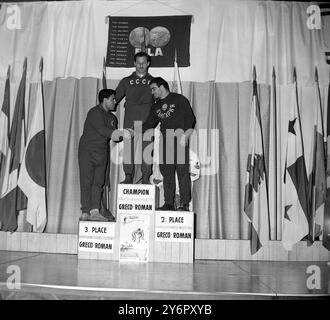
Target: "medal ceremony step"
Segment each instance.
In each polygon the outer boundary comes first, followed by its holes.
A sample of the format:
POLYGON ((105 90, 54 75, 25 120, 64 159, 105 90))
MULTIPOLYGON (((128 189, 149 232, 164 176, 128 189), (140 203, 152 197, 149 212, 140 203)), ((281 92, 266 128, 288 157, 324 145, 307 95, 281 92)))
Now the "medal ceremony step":
POLYGON ((155 211, 156 186, 152 185, 119 184, 117 191, 117 205, 116 222, 105 222, 79 221, 78 250, 78 259, 91 259, 110 260, 138 262, 160 262, 193 263, 194 257, 194 213, 186 211, 155 211))

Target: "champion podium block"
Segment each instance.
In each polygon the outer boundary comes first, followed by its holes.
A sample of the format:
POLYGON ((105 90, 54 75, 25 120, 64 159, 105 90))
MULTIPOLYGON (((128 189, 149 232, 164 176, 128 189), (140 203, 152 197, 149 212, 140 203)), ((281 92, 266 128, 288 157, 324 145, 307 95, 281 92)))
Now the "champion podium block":
POLYGON ((83 221, 79 222, 78 253, 78 259, 95 259, 138 262, 160 262, 193 263, 194 255, 194 213, 185 211, 156 211, 155 206, 155 200, 157 193, 156 187, 152 185, 119 184, 117 189, 116 222, 103 222, 83 221))
POLYGON ((155 185, 131 184, 119 184, 117 192, 117 216, 120 226, 120 235, 119 239, 120 244, 119 261, 127 261, 146 262, 150 261, 150 231, 153 227, 151 223, 151 219, 155 211, 155 185))

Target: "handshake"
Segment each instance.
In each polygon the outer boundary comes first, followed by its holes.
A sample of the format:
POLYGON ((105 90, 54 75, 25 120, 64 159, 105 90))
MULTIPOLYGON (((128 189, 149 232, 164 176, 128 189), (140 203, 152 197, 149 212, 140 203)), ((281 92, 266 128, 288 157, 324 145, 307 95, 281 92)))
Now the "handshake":
POLYGON ((127 138, 133 138, 134 136, 134 130, 131 128, 127 128, 129 129, 117 129, 113 131, 111 138, 111 140, 115 142, 119 142, 123 141, 124 137, 127 138))

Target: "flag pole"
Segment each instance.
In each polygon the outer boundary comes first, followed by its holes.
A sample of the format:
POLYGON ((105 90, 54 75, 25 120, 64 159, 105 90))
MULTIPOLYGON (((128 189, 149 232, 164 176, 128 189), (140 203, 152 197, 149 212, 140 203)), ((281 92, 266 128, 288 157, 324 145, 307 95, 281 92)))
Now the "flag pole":
MULTIPOLYGON (((326 249, 330 251, 330 185, 326 186, 326 199, 324 211, 323 226, 323 233, 322 244, 326 249)), ((327 113, 327 144, 326 151, 327 163, 330 167, 330 160, 329 158, 330 156, 329 151, 330 143, 330 82, 329 80, 328 88, 328 92, 327 113)), ((326 175, 327 181, 329 180, 330 168, 326 166, 326 175)))
MULTIPOLYGON (((10 84, 11 70, 11 66, 9 65, 8 65, 7 75, 7 79, 5 80, 9 79, 8 80, 10 84)), ((9 109, 8 118, 8 125, 9 123, 8 128, 7 135, 9 139, 10 133, 10 111, 9 109)), ((10 89, 10 85, 9 86, 9 91, 10 89)))
MULTIPOLYGON (((24 147, 26 144, 26 137, 27 129, 26 112, 25 107, 23 109, 23 120, 24 118, 23 122, 24 138, 24 147)), ((26 74, 27 70, 27 57, 25 57, 23 67, 23 73, 25 72, 26 74)), ((25 106, 25 102, 24 105, 25 106)), ((26 84, 25 85, 26 87, 26 84)))
MULTIPOLYGON (((296 100, 297 104, 298 118, 300 127, 302 130, 301 120, 300 110, 299 105, 298 93, 297 78, 296 69, 294 66, 293 77, 295 85, 296 100)), ((300 131, 302 143, 302 153, 305 158, 304 144, 302 131, 301 129, 300 131)), ((306 165, 304 160, 305 171, 306 173, 306 165)))
POLYGON ((107 85, 106 72, 106 60, 104 56, 103 59, 103 73, 102 71, 103 76, 102 74, 103 89, 107 89, 107 85))
POLYGON ((315 79, 319 101, 319 105, 321 118, 322 129, 323 143, 323 149, 325 158, 324 159, 325 165, 326 163, 326 146, 327 140, 325 135, 324 122, 324 115, 322 103, 320 90, 318 76, 318 70, 316 66, 315 68, 315 79))
MULTIPOLYGON (((300 132, 302 147, 302 153, 304 169, 304 172, 307 176, 307 170, 305 160, 304 142, 302 130, 301 119, 299 103, 298 95, 297 76, 296 69, 294 66, 293 74, 293 78, 295 86, 295 92, 297 107, 297 111, 299 124, 300 128, 300 132)), ((311 200, 308 195, 306 193, 307 209, 309 212, 306 213, 306 217, 307 219, 309 228, 309 232, 307 236, 307 240, 310 240, 311 217, 310 209, 311 207, 311 200)), ((305 176, 307 182, 308 180, 306 175, 306 177, 305 176)))
POLYGON ((264 141, 262 123, 260 107, 257 89, 256 74, 256 68, 254 64, 253 69, 253 90, 256 96, 258 117, 260 120, 261 140, 262 144, 263 158, 263 162, 265 173, 266 193, 267 201, 268 221, 268 230, 269 240, 271 239, 270 222, 269 200, 268 181, 267 171, 265 158, 265 154, 264 141))
POLYGON ((278 187, 277 182, 277 107, 276 102, 277 104, 276 97, 276 75, 274 65, 273 68, 272 74, 273 92, 273 96, 274 116, 274 134, 275 146, 274 150, 275 156, 275 237, 277 240, 277 225, 278 221, 277 210, 277 197, 278 199, 277 190, 278 187))
POLYGON ((43 118, 44 138, 44 153, 45 173, 45 199, 46 215, 48 212, 48 201, 47 192, 48 190, 47 185, 48 187, 47 178, 47 170, 46 163, 47 165, 46 158, 46 135, 45 116, 44 98, 43 85, 43 79, 44 61, 42 56, 40 59, 39 67, 40 77, 41 94, 43 113, 43 118))

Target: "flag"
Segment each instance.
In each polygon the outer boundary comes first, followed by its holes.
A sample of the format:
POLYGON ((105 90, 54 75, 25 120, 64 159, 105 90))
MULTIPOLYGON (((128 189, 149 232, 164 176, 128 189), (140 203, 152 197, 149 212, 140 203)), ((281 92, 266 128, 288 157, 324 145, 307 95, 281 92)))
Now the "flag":
POLYGON ((330 84, 329 82, 328 91, 327 113, 327 150, 326 155, 327 153, 326 175, 327 190, 326 193, 326 201, 324 213, 323 228, 323 240, 322 238, 323 246, 326 248, 330 251, 330 84))
POLYGON ((245 187, 244 210, 247 216, 251 228, 250 245, 251 254, 255 254, 270 238, 268 197, 267 180, 264 152, 262 130, 262 126, 260 112, 260 108, 257 93, 257 84, 255 80, 253 82, 253 92, 251 113, 250 120, 249 152, 247 162, 247 182, 245 187))
MULTIPOLYGON (((0 197, 1 195, 1 187, 3 183, 5 176, 5 161, 9 146, 10 122, 10 66, 8 66, 7 76, 5 84, 4 97, 2 106, 0 112, 0 197)), ((3 214, 0 210, 0 231, 2 227, 2 216, 3 214)))
POLYGON ((286 250, 292 250, 292 246, 306 236, 309 232, 309 200, 307 174, 303 148, 303 143, 300 118, 298 105, 297 88, 296 80, 292 88, 289 110, 289 120, 287 137, 286 156, 284 179, 284 206, 284 215, 282 219, 282 244, 286 250))
POLYGON ((314 128, 313 154, 311 158, 312 160, 312 171, 309 180, 309 185, 311 212, 311 223, 309 223, 309 234, 308 239, 310 243, 313 243, 315 239, 320 236, 323 217, 324 207, 326 196, 326 182, 325 167, 326 163, 325 152, 325 136, 323 124, 323 110, 321 100, 319 86, 316 78, 315 92, 317 104, 316 105, 315 116, 316 116, 314 128))
POLYGON ((20 189, 17 184, 21 162, 25 145, 25 128, 24 124, 25 116, 25 96, 27 59, 24 60, 23 73, 19 86, 15 103, 15 107, 14 111, 9 140, 9 148, 5 159, 4 170, 4 178, 1 182, 0 191, 0 212, 2 216, 0 220, 2 221, 2 230, 14 232, 17 227, 17 215, 18 211, 26 208, 26 198, 20 189))
POLYGON ((10 123, 10 65, 8 68, 6 81, 5 83, 4 98, 1 110, 0 111, 0 187, 2 184, 3 177, 4 171, 5 159, 7 154, 9 145, 10 123))
POLYGON ((33 232, 43 232, 45 228, 47 220, 46 193, 46 182, 45 147, 44 111, 42 84, 42 79, 37 85, 37 91, 35 107, 31 116, 31 124, 27 136, 26 146, 24 150, 23 157, 18 180, 18 185, 27 197, 27 214, 26 219, 33 227, 33 232))

